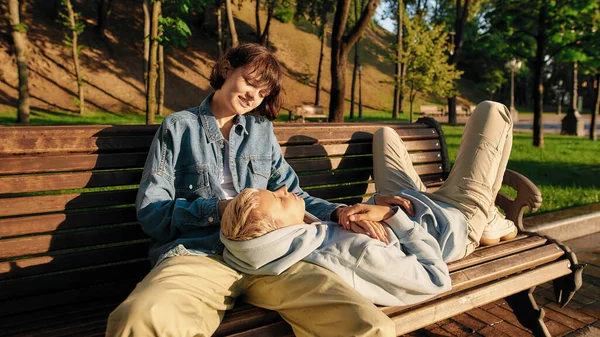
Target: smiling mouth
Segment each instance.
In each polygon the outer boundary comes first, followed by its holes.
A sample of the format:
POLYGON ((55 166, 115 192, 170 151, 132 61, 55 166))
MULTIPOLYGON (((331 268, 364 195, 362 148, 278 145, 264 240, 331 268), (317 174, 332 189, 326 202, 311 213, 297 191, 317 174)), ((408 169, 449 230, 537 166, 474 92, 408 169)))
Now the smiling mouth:
POLYGON ((244 98, 241 96, 239 96, 239 99, 243 107, 247 108, 250 107, 250 103, 244 98))

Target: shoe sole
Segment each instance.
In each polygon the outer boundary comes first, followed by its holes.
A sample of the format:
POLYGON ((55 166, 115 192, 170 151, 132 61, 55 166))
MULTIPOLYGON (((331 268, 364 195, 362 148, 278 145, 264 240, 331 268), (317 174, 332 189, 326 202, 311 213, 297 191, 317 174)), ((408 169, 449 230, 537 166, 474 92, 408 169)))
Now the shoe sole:
POLYGON ((497 244, 501 241, 504 241, 512 239, 516 237, 518 233, 518 230, 515 225, 513 232, 510 233, 503 236, 499 238, 486 238, 482 237, 480 240, 480 246, 488 246, 497 244))

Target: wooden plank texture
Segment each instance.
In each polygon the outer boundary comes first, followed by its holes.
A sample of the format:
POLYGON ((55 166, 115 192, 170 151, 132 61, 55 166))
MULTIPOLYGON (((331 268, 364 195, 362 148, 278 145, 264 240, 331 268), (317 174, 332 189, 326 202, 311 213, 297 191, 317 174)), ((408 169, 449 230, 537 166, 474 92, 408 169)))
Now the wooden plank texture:
POLYGON ((145 239, 117 246, 92 250, 75 252, 66 254, 50 255, 12 261, 0 262, 0 281, 30 276, 57 272, 77 268, 88 267, 105 264, 121 262, 133 259, 140 259, 147 258, 149 246, 149 239, 145 239))
POLYGON ((40 233, 44 233, 59 230, 78 229, 95 226, 128 223, 137 221, 134 207, 130 207, 84 212, 52 214, 0 219, 0 237, 5 238, 13 236, 40 233))
POLYGON ((0 259, 37 254, 43 254, 49 252, 67 249, 86 247, 90 247, 95 245, 108 244, 137 240, 146 239, 147 237, 139 225, 135 224, 109 227, 83 231, 69 232, 62 234, 29 236, 0 240, 0 259))
POLYGON ((0 177, 0 194, 9 193, 21 193, 43 191, 49 191, 101 187, 105 187, 125 185, 135 185, 139 184, 143 170, 125 170, 127 171, 93 172, 69 173, 63 174, 49 174, 30 176, 10 176, 0 177))
POLYGON ((46 156, 37 155, 8 157, 0 159, 0 174, 21 174, 38 173, 76 171, 95 170, 130 168, 142 168, 145 162, 147 156, 147 152, 132 152, 128 153, 90 154, 78 154, 46 156))
POLYGON ((41 295, 62 290, 67 290, 86 287, 113 281, 118 274, 120 279, 141 279, 150 269, 150 263, 145 259, 141 260, 134 260, 128 263, 112 265, 97 266, 93 268, 83 269, 59 273, 48 274, 33 278, 31 277, 0 281, 0 286, 3 290, 0 294, 0 301, 15 299, 31 296, 41 295))
POLYGON ((571 273, 568 260, 560 260, 538 268, 524 272, 511 278, 504 279, 479 287, 455 294, 451 296, 437 300, 435 305, 418 305, 398 315, 393 314, 395 307, 388 307, 382 309, 384 313, 391 315, 396 325, 396 334, 401 335, 418 329, 458 314, 530 288, 533 286, 547 282, 555 278, 571 273))
POLYGON ((86 208, 112 206, 119 205, 134 204, 137 192, 134 188, 130 190, 120 190, 101 192, 86 193, 62 194, 24 197, 8 198, 0 199, 0 216, 9 216, 45 213, 86 208))

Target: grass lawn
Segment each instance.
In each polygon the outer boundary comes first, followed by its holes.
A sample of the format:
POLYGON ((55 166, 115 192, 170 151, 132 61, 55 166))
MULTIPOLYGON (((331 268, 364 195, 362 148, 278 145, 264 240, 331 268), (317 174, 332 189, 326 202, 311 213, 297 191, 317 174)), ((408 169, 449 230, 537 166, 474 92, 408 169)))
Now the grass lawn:
MULTIPOLYGON (((87 111, 83 116, 75 113, 60 111, 37 110, 33 108, 30 114, 30 125, 67 125, 90 124, 104 124, 108 125, 117 124, 145 124, 146 119, 145 115, 129 113, 130 114, 119 114, 101 111, 87 111)), ((0 125, 16 125, 16 110, 0 110, 0 125)), ((156 116, 156 123, 161 123, 164 117, 156 116)))
MULTIPOLYGON (((514 133, 513 147, 508 165, 508 167, 524 175, 534 182, 542 192, 543 202, 538 214, 591 203, 600 202, 600 142, 593 142, 586 138, 544 134, 545 145, 543 149, 535 148, 532 144, 532 135, 528 133, 514 133)), ((452 163, 455 159, 463 128, 455 126, 442 126, 447 140, 449 154, 452 163)))

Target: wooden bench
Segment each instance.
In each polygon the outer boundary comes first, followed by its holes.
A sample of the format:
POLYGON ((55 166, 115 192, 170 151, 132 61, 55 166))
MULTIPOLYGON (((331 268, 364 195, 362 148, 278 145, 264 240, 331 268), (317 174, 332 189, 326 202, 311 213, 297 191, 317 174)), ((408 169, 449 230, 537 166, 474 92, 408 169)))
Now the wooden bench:
POLYGON ((437 107, 438 106, 432 105, 420 105, 419 111, 424 115, 422 116, 437 116, 435 115, 443 116, 444 114, 444 110, 437 107))
MULTIPOLYGON (((126 296, 151 268, 147 260, 149 240, 136 222, 134 202, 146 155, 157 126, 123 126, 106 126, 0 127, 0 285, 0 325, 3 336, 103 336, 108 315, 126 296)), ((499 299, 506 297, 522 323, 537 335, 548 335, 531 293, 535 286, 553 280, 560 304, 565 304, 581 284, 581 268, 574 254, 559 242, 535 234, 522 232, 516 239, 493 247, 479 248, 470 256, 450 264, 453 289, 442 296, 411 307, 381 307, 395 321, 398 334, 406 333, 499 299)), ((349 204, 365 200, 373 192, 371 144, 373 132, 382 125, 370 124, 317 124, 293 125, 282 123, 274 128, 286 158, 299 175, 301 185, 312 195, 349 204)), ((391 126, 402 136, 417 170, 430 190, 438 188, 450 170, 444 137, 437 123, 432 118, 423 118, 414 124, 400 124, 391 126)), ((239 303, 225 317, 215 336, 274 336, 291 335, 291 328, 274 312, 239 303)), ((516 200, 500 195, 497 202, 523 231, 522 218, 525 208, 537 209, 541 202, 541 197, 536 187, 524 177, 509 171, 504 182, 518 190, 516 200)))
POLYGON ((326 120, 328 116, 322 107, 310 104, 306 104, 304 105, 296 106, 296 110, 294 114, 290 116, 290 120, 300 119, 303 123, 306 122, 306 118, 315 118, 321 121, 321 119, 326 120))

